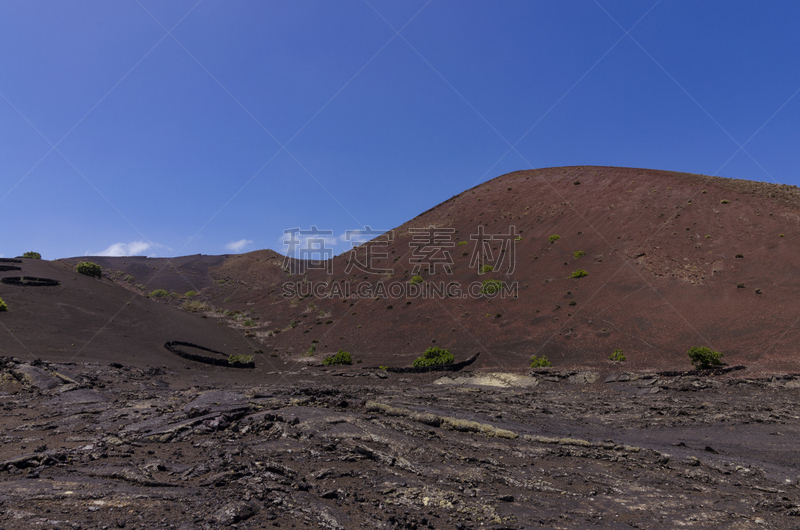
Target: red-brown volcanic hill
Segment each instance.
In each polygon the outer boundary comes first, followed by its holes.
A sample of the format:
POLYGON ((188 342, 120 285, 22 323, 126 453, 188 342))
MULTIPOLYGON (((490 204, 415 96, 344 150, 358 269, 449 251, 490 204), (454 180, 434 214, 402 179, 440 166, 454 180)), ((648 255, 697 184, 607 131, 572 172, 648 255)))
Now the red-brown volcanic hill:
POLYGON ((214 377, 224 380, 229 377, 235 379, 263 377, 264 372, 277 369, 273 365, 278 360, 256 352, 261 347, 256 341, 246 338, 243 333, 220 324, 218 320, 205 318, 132 293, 106 279, 96 279, 76 273, 74 268, 62 263, 25 258, 21 264, 3 264, 19 266, 21 270, 0 272, 0 277, 33 277, 57 280, 60 284, 56 286, 23 286, 0 283, 0 297, 8 304, 9 310, 0 313, 0 356, 13 356, 26 360, 40 359, 58 362, 112 362, 138 366, 166 366, 179 370, 189 378, 202 374, 215 373, 214 377), (221 351, 229 355, 255 355, 256 370, 214 367, 181 359, 163 348, 166 341, 185 341, 221 351), (185 365, 193 369, 188 372, 183 369, 185 365))
POLYGON ((431 344, 449 348, 459 360, 481 351, 478 366, 508 369, 526 367, 532 354, 547 355, 556 367, 591 366, 608 368, 608 356, 616 348, 624 350, 629 362, 615 369, 688 369, 687 348, 704 344, 724 352, 728 364, 745 364, 753 369, 799 371, 797 299, 800 295, 797 248, 800 231, 800 191, 795 187, 653 170, 603 167, 568 167, 515 172, 467 190, 397 228, 386 259, 374 261, 374 267, 393 269, 391 276, 345 271, 349 255, 335 257, 332 277, 319 269, 292 276, 284 273, 284 281, 335 282, 356 291, 359 284, 406 283, 412 278, 410 228, 434 226, 454 229, 453 274, 423 272, 426 282, 456 281, 465 289, 470 283, 491 278, 519 284, 518 298, 352 299, 282 298, 281 285, 249 291, 245 289, 213 296, 216 305, 249 310, 260 316, 259 337, 275 329, 282 331, 264 339, 264 350, 297 357, 318 340, 317 354, 346 349, 369 365, 406 366, 431 344), (502 270, 482 275, 468 265, 476 243, 469 238, 483 225, 487 234, 506 234, 513 224, 522 239, 516 242, 516 268, 511 275, 502 270), (589 275, 580 279, 569 278, 576 269, 585 269, 589 275), (562 236, 555 243, 547 241, 553 233, 562 236))

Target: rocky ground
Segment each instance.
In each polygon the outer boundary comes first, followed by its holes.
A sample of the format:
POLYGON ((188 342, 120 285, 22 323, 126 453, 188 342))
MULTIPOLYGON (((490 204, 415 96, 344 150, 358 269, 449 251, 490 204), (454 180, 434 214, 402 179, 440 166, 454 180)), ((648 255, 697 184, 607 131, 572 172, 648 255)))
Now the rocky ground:
POLYGON ((210 377, 194 380, 172 369, 131 367, 123 364, 58 364, 4 358, 0 360, 0 433, 0 528, 403 528, 664 527, 787 528, 800 526, 800 481, 798 394, 800 377, 748 378, 747 370, 713 377, 615 373, 541 371, 524 374, 465 372, 446 374, 394 374, 377 370, 313 368, 273 375, 264 385, 215 385, 210 377))

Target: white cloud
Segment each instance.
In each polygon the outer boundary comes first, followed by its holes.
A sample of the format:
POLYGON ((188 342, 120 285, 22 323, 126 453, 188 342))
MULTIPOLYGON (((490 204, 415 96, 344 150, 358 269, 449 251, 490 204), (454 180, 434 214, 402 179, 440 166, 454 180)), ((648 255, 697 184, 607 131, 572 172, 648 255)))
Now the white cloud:
POLYGON ((252 240, 242 239, 237 241, 231 242, 225 245, 225 248, 233 252, 239 252, 247 246, 252 244, 253 242, 252 240))
POLYGON ((144 255, 146 251, 152 248, 150 244, 142 241, 136 241, 129 243, 117 243, 113 244, 104 250, 93 255, 101 256, 118 257, 144 255))

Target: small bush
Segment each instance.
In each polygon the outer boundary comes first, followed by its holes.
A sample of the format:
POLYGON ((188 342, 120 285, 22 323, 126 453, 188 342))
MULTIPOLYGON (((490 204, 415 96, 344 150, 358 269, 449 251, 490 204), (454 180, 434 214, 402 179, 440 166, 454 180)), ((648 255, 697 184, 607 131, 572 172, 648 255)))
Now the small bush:
POLYGON ((351 365, 352 361, 351 354, 344 350, 340 350, 336 355, 328 356, 323 359, 322 364, 326 366, 333 365, 351 365))
POLYGON ((726 199, 723 199, 719 202, 722 204, 728 204, 730 201, 726 199))
POLYGON ((573 278, 581 278, 587 276, 588 276, 588 272, 582 269, 577 269, 572 273, 570 277, 573 278))
POLYGON ((460 241, 455 245, 458 246, 463 246, 468 244, 468 242, 466 241, 460 241))
POLYGON ((385 371, 388 369, 388 366, 379 366, 379 369, 385 371))
POLYGON ((448 350, 438 347, 431 347, 426 350, 422 356, 414 360, 411 366, 415 368, 424 367, 429 367, 454 363, 454 357, 448 350))
POLYGON ((485 294, 493 294, 500 291, 503 287, 503 282, 494 279, 483 280, 480 293, 485 294))
POLYGON ((586 252, 581 250, 577 250, 579 251, 574 251, 573 254, 576 259, 586 255, 586 252))
POLYGON ((186 292, 184 296, 187 298, 192 298, 198 294, 196 291, 192 290, 187 292, 186 292))
POLYGON ((8 311, 8 307, 6 303, 0 298, 0 311, 8 311))
POLYGON ((560 239, 561 237, 560 235, 554 234, 552 235, 550 235, 548 239, 551 244, 560 239))
POLYGON ((133 283, 135 282, 135 278, 131 275, 127 275, 123 277, 123 280, 129 283, 133 283))
POLYGON ((720 357, 724 357, 722 353, 715 351, 707 347, 692 347, 686 352, 690 358, 692 363, 697 370, 706 369, 723 364, 720 357))
POLYGON ((166 290, 162 289, 156 289, 149 293, 148 297, 153 298, 162 298, 168 296, 169 294, 166 290))
POLYGON ((494 267, 490 265, 484 265, 480 268, 480 272, 482 273, 486 273, 491 272, 494 270, 494 267))
POLYGON ((416 285, 421 283, 425 280, 422 276, 416 275, 411 278, 409 282, 410 285, 416 285))
POLYGON ((81 274, 97 278, 101 278, 102 274, 102 270, 100 266, 93 262, 80 262, 76 267, 76 271, 81 274))
POLYGON ((315 354, 316 348, 316 343, 314 342, 312 342, 311 347, 306 351, 306 355, 308 356, 312 356, 315 354))
POLYGON ((735 258, 742 259, 744 258, 743 254, 737 254, 736 253, 735 258))
POLYGON ((247 319, 243 322, 243 326, 250 327, 255 326, 256 323, 253 320, 247 319))
POLYGON ((231 355, 228 359, 228 363, 234 364, 238 363, 247 364, 253 360, 253 356, 249 355, 231 355))
POLYGON ((185 304, 184 307, 187 310, 193 312, 204 311, 208 311, 212 308, 206 304, 202 302, 198 301, 190 301, 185 304))
POLYGON ((611 361, 620 362, 624 362, 627 360, 626 357, 621 349, 615 349, 611 355, 610 354, 609 358, 611 361))
POLYGON ((570 306, 574 306, 578 304, 577 303, 575 300, 569 300, 571 301, 567 304, 570 306))
POLYGON ((22 256, 23 258, 36 259, 41 259, 41 255, 40 253, 31 251, 32 252, 25 252, 22 256))
POLYGON ((531 359, 530 367, 533 368, 551 367, 552 363, 548 360, 546 356, 543 356, 540 358, 535 355, 531 359))

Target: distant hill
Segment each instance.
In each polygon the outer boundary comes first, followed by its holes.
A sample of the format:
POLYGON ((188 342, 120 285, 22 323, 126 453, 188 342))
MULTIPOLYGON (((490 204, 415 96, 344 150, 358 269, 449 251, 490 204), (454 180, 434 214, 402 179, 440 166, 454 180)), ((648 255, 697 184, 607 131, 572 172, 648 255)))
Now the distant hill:
POLYGON ((17 357, 26 361, 38 359, 60 362, 96 362, 106 364, 114 362, 129 366, 169 367, 177 370, 189 365, 196 371, 186 375, 191 379, 199 372, 217 372, 215 378, 226 379, 231 370, 238 372, 237 381, 243 377, 242 371, 187 362, 163 348, 166 341, 186 341, 232 355, 255 355, 259 370, 269 371, 272 358, 255 353, 262 347, 257 341, 230 327, 218 325, 218 321, 152 300, 126 290, 106 278, 98 279, 78 274, 74 267, 64 262, 24 258, 21 263, 7 264, 21 269, 0 272, 0 278, 44 278, 59 282, 54 286, 0 283, 0 297, 8 304, 9 310, 0 313, 0 356, 17 357))

